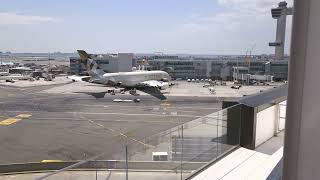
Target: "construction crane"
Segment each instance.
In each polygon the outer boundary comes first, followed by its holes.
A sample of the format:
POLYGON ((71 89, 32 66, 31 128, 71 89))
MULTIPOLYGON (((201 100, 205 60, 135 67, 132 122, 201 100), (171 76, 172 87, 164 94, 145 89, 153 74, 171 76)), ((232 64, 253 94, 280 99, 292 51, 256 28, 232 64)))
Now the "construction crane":
POLYGON ((250 73, 250 68, 252 56, 253 49, 256 47, 256 43, 255 43, 248 49, 247 49, 245 57, 245 62, 247 63, 249 70, 250 73))

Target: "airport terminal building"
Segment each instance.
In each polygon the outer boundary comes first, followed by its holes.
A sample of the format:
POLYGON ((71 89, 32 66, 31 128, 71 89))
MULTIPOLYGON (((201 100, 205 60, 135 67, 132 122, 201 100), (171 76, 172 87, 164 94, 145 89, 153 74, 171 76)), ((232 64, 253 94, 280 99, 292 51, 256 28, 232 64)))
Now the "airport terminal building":
MULTIPOLYGON (((168 72, 173 79, 179 78, 186 79, 190 78, 199 79, 205 79, 209 78, 215 80, 229 80, 240 79, 245 80, 249 77, 259 76, 263 79, 270 79, 271 76, 276 81, 280 81, 287 80, 288 72, 288 60, 275 61, 265 56, 253 56, 250 60, 244 56, 226 56, 206 57, 184 56, 162 55, 135 56, 131 53, 121 53, 115 54, 97 55, 95 59, 101 68, 106 72, 125 72, 132 71, 133 67, 139 68, 142 67, 147 70, 162 70, 168 72), (235 66, 239 69, 247 69, 241 73, 238 73, 235 77, 235 66)), ((71 74, 84 74, 86 70, 84 65, 81 65, 79 57, 70 57, 70 70, 71 74)))
POLYGON ((236 57, 222 58, 224 57, 208 58, 182 57, 175 56, 154 56, 149 58, 148 62, 149 64, 148 68, 151 70, 162 70, 166 71, 174 78, 184 78, 182 79, 193 78, 203 79, 207 78, 221 80, 234 80, 234 67, 242 67, 248 70, 242 74, 260 75, 267 76, 273 76, 275 81, 287 80, 288 72, 288 60, 276 61, 272 61, 265 59, 258 59, 258 58, 249 60, 243 57, 236 57))
MULTIPOLYGON (((120 53, 116 54, 109 54, 97 55, 94 59, 97 63, 101 69, 102 69, 106 72, 112 73, 115 72, 125 72, 132 71, 133 54, 131 53, 120 53)), ((81 75, 86 73, 86 66, 80 61, 80 57, 70 57, 70 73, 73 74, 81 75)))

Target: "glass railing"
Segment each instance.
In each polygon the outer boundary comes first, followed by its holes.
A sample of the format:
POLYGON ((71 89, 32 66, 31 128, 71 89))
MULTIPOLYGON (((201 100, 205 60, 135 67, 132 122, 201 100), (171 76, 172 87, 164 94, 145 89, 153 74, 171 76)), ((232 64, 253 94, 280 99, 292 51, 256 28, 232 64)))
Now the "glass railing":
POLYGON ((177 126, 149 137, 141 139, 137 139, 127 134, 121 134, 121 136, 126 143, 120 149, 116 149, 112 154, 106 154, 102 153, 96 156, 72 165, 53 173, 48 174, 39 178, 40 179, 51 178, 71 169, 88 169, 83 165, 95 166, 100 171, 110 171, 103 174, 109 179, 116 179, 116 176, 110 175, 115 170, 122 172, 124 177, 130 179, 131 174, 137 177, 136 171, 143 175, 143 172, 166 172, 172 174, 171 179, 185 179, 194 173, 200 168, 213 162, 218 158, 229 152, 240 145, 241 105, 235 105, 228 108, 199 118, 177 126), (104 163, 103 168, 101 168, 101 163, 104 163))

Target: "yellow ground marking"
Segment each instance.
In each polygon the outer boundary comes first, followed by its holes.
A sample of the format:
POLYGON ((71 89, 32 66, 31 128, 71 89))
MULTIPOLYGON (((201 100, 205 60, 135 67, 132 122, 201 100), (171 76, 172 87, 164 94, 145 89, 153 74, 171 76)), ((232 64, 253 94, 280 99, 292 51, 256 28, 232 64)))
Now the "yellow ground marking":
POLYGON ((43 160, 40 162, 45 163, 58 162, 63 162, 60 160, 43 160))
POLYGON ((24 118, 28 118, 32 116, 31 114, 20 114, 15 117, 13 118, 8 118, 2 121, 0 121, 0 125, 7 126, 15 123, 23 119, 24 118))
POLYGON ((13 118, 9 118, 7 119, 6 119, 2 121, 0 121, 0 125, 7 126, 17 122, 23 119, 13 118))
POLYGON ((161 102, 160 105, 161 106, 170 106, 172 104, 169 103, 165 100, 161 102))
POLYGON ((15 117, 19 118, 28 118, 32 116, 31 114, 20 114, 15 117))

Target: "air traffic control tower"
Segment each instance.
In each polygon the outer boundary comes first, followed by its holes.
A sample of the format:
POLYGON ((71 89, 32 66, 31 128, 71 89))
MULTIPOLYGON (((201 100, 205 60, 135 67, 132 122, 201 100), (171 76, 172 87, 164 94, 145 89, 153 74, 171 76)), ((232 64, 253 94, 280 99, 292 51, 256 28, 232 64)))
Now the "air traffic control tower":
POLYGON ((278 4, 278 7, 274 8, 271 9, 272 18, 277 19, 277 23, 276 38, 275 42, 271 42, 270 41, 269 46, 274 46, 275 48, 275 60, 283 60, 284 58, 284 47, 285 41, 286 21, 286 16, 288 15, 292 15, 293 13, 293 8, 291 7, 287 7, 287 3, 284 1, 283 1, 278 4))

